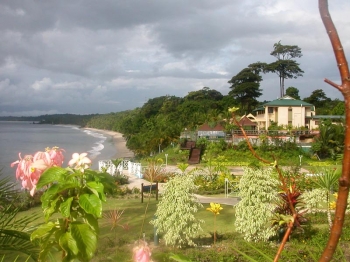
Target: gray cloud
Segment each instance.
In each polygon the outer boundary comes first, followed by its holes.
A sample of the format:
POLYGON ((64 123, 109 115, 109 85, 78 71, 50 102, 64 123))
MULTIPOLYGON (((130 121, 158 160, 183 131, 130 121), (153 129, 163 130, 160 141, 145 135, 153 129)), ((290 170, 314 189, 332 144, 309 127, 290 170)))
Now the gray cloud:
MULTIPOLYGON (((340 98, 340 93, 323 82, 324 77, 339 83, 339 76, 329 40, 319 16, 317 2, 300 0, 292 1, 264 0, 260 1, 218 0, 169 1, 157 0, 142 1, 136 0, 115 0, 95 1, 91 0, 69 1, 29 1, 13 0, 0 2, 0 115, 30 115, 58 113, 71 113, 84 114, 113 112, 140 107, 150 98, 165 95, 185 96, 190 92, 207 86, 226 94, 230 91, 228 81, 244 67, 258 61, 271 62, 275 59, 269 55, 275 43, 281 40, 283 44, 295 44, 302 48, 303 56, 298 62, 305 72, 304 76, 297 79, 286 80, 286 85, 299 88, 301 97, 309 96, 314 89, 323 89, 329 98, 340 98)), ((350 32, 350 21, 348 17, 350 2, 335 0, 330 3, 330 10, 342 40, 345 51, 350 49, 350 42, 346 37, 350 32)), ((279 95, 277 75, 265 74, 262 83, 263 95, 259 100, 273 100, 279 95)))

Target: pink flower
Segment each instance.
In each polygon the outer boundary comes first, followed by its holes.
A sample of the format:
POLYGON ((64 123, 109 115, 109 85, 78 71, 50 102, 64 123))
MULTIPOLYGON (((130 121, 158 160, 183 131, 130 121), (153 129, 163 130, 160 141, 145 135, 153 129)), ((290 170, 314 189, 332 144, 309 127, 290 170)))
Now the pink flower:
POLYGON ((11 166, 12 167, 17 164, 18 164, 16 171, 16 178, 22 180, 22 187, 26 189, 30 190, 30 193, 33 197, 36 187, 36 185, 43 171, 43 170, 40 169, 35 167, 35 164, 33 167, 33 161, 34 157, 31 155, 26 155, 22 160, 21 155, 21 153, 19 153, 19 159, 21 160, 18 160, 12 163, 11 166))
POLYGON ((51 158, 49 153, 48 152, 44 152, 38 151, 38 152, 34 154, 33 160, 33 164, 35 164, 35 166, 32 165, 33 168, 37 168, 43 171, 47 169, 47 168, 52 166, 53 164, 53 162, 51 158))
POLYGON ((145 241, 140 241, 140 244, 136 247, 133 250, 133 261, 136 262, 151 262, 151 253, 150 249, 145 241))
POLYGON ((30 173, 31 165, 33 161, 33 156, 31 155, 26 155, 22 160, 21 155, 21 153, 19 153, 19 159, 21 159, 16 161, 12 163, 11 162, 11 167, 14 167, 17 163, 18 165, 16 171, 16 179, 22 179, 22 178, 27 176, 30 173))
POLYGON ((74 153, 72 156, 72 158, 68 163, 69 166, 76 166, 73 168, 78 169, 80 169, 83 173, 84 169, 90 168, 89 167, 91 164, 91 160, 87 157, 87 153, 77 154, 79 153, 74 153))
POLYGON ((59 148, 60 147, 54 147, 52 148, 46 148, 46 153, 47 151, 50 156, 50 158, 53 162, 53 165, 58 166, 62 166, 64 160, 64 156, 63 154, 64 150, 59 148))
POLYGON ((47 148, 45 152, 38 151, 34 156, 30 155, 26 155, 22 160, 20 152, 19 154, 19 159, 11 164, 11 168, 17 164, 18 164, 16 171, 16 179, 22 180, 22 187, 26 189, 30 190, 30 194, 33 196, 35 192, 36 185, 42 173, 47 169, 53 166, 61 166, 64 158, 62 153, 63 149, 59 149, 58 147, 54 147, 51 149, 47 148))

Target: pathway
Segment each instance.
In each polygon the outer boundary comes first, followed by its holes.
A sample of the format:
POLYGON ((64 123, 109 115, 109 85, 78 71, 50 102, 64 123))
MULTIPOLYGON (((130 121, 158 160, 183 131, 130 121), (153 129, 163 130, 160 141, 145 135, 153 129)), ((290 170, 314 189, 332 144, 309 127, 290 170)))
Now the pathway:
MULTIPOLYGON (((197 195, 196 193, 196 196, 202 204, 203 203, 211 203, 211 202, 234 206, 235 205, 239 202, 239 198, 235 197, 226 197, 228 198, 222 197, 213 197, 197 195)), ((128 176, 129 180, 128 188, 132 189, 135 188, 141 189, 141 185, 142 183, 145 185, 150 185, 150 182, 141 178, 139 178, 134 175, 129 174, 128 170, 124 170, 123 173, 124 175, 128 176)), ((163 191, 163 189, 164 183, 159 183, 159 189, 160 195, 163 191)))

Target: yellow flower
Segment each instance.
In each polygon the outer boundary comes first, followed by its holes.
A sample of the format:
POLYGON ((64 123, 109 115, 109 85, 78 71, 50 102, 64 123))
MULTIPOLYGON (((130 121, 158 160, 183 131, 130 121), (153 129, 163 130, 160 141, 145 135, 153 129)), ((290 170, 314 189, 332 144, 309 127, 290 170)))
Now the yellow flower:
POLYGON ((237 107, 231 107, 233 108, 229 108, 228 111, 232 113, 233 113, 238 110, 240 109, 237 107))
POLYGON ((335 209, 336 207, 336 203, 337 202, 333 201, 329 203, 329 208, 331 209, 335 209))
POLYGON ((210 203, 210 207, 205 210, 207 210, 212 212, 216 215, 220 214, 219 211, 223 209, 219 203, 210 203))
POLYGON ((337 192, 332 195, 337 199, 338 197, 338 193, 337 192))

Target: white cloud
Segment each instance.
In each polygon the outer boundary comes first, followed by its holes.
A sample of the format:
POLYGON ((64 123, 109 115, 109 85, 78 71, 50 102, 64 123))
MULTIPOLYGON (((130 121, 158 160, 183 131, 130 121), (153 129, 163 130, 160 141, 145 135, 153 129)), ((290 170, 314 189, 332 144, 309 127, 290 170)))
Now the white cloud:
POLYGON ((40 91, 40 90, 49 89, 52 85, 53 84, 50 78, 49 78, 46 77, 41 80, 35 81, 32 85, 31 87, 35 90, 40 91))

